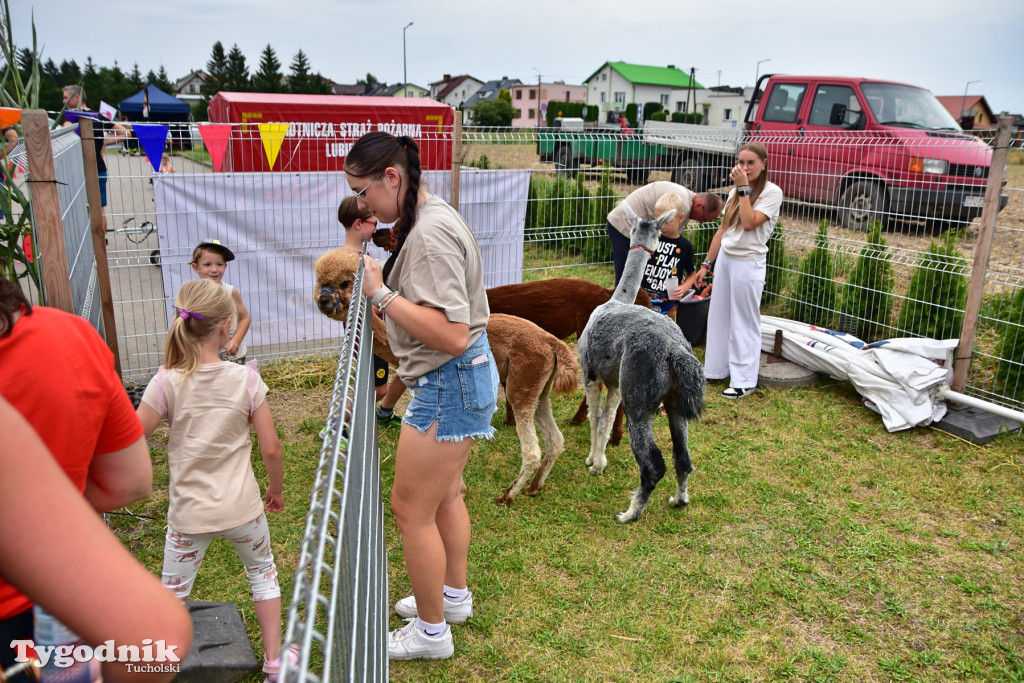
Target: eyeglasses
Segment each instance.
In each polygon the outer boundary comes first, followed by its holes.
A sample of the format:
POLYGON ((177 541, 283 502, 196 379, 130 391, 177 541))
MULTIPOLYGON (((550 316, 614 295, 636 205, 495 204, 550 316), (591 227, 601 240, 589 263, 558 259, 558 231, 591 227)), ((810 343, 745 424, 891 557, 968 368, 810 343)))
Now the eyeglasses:
POLYGON ((366 192, 372 184, 378 181, 383 177, 383 173, 378 175, 369 182, 371 183, 368 184, 358 192, 354 192, 353 195, 357 201, 363 201, 365 204, 365 194, 366 192))

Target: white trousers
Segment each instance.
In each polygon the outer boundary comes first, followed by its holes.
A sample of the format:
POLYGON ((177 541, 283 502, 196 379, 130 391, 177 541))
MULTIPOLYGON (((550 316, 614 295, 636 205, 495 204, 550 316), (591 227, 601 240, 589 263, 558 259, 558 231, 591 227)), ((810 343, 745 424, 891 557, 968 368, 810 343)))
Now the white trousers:
POLYGON ((735 260, 721 252, 716 260, 711 301, 708 314, 705 359, 705 374, 708 379, 730 379, 730 386, 736 388, 751 388, 757 386, 761 351, 760 304, 766 276, 766 260, 749 261, 735 260))

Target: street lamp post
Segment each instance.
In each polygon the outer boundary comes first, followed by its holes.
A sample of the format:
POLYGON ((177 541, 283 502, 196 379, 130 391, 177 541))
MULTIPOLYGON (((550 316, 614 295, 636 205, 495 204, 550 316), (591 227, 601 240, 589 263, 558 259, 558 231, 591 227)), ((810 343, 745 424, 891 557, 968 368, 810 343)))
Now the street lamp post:
POLYGON ((408 97, 407 83, 406 56, 406 30, 415 22, 409 22, 403 29, 403 96, 408 97))
POLYGON ((962 98, 961 115, 960 119, 962 122, 966 114, 966 100, 967 92, 969 85, 982 82, 979 80, 970 80, 965 85, 965 89, 963 99, 962 98))
POLYGON ((754 86, 756 89, 759 76, 759 70, 760 64, 766 62, 771 61, 771 58, 768 58, 757 61, 757 64, 755 74, 755 81, 754 86))

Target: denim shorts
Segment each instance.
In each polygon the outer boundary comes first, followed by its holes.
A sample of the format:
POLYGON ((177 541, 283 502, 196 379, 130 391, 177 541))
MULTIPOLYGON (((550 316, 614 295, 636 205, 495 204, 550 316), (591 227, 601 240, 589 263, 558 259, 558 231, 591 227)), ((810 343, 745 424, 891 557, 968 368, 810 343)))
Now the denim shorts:
POLYGON ((424 434, 436 420, 437 424, 436 441, 461 441, 466 438, 492 438, 495 432, 491 419, 496 410, 499 374, 485 333, 460 356, 417 378, 407 386, 411 399, 401 420, 424 434))

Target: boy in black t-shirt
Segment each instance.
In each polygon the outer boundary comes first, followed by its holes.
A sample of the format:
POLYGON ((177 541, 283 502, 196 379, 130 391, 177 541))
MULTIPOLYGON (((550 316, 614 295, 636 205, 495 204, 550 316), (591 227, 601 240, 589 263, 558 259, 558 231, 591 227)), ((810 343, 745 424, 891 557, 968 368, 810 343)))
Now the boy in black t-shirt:
POLYGON ((689 240, 681 236, 681 229, 687 217, 683 212, 682 200, 676 194, 666 193, 659 198, 655 206, 655 219, 668 211, 675 209, 677 213, 674 217, 662 225, 659 246, 646 265, 641 284, 642 288, 649 294, 655 309, 672 319, 676 319, 677 303, 692 286, 696 279, 697 273, 695 268, 693 248, 689 240))

